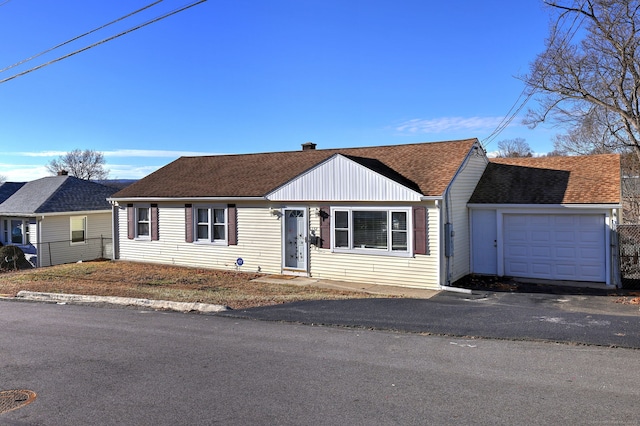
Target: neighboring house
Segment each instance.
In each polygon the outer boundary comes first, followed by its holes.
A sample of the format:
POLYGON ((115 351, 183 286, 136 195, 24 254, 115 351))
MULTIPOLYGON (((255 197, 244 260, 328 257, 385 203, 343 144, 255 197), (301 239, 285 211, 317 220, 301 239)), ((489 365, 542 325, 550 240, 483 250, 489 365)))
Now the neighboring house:
MULTIPOLYGON (((315 278, 438 289, 449 286, 472 272, 499 274, 504 271, 497 262, 495 271, 473 271, 472 266, 472 248, 471 211, 467 205, 489 163, 484 151, 476 139, 458 141, 358 148, 315 150, 315 144, 304 144, 302 151, 238 155, 183 157, 113 195, 114 259, 279 274, 310 276, 315 278)), ((496 226, 502 226, 504 200, 488 203, 479 198, 473 210, 495 210, 496 226)), ((605 236, 620 196, 605 200, 610 208, 596 206, 597 214, 609 215, 599 230, 605 236)), ((519 205, 520 211, 546 214, 561 208, 555 204, 542 211, 534 200, 534 205, 519 205)), ((496 235, 473 235, 477 243, 483 237, 499 248, 505 245, 497 241, 503 234, 496 229, 496 235)), ((610 186, 619 188, 619 173, 610 186)), ((599 275, 599 281, 609 282, 608 278, 599 275)), ((488 171, 498 165, 492 162, 488 171)))
POLYGON ((471 210, 472 272, 482 274, 558 280, 617 283, 616 247, 612 248, 612 229, 621 221, 620 156, 616 154, 603 155, 492 159, 468 203, 471 210))
MULTIPOLYGON (((36 254, 36 266, 47 266, 111 256, 112 239, 111 216, 111 206, 107 200, 117 189, 65 175, 41 178, 21 185, 9 196, 0 203, 0 243, 20 246, 27 253, 36 254)), ((0 195, 4 187, 6 183, 0 187, 0 195)))
POLYGON ((20 182, 5 182, 0 185, 0 204, 7 200, 11 196, 26 183, 20 182))

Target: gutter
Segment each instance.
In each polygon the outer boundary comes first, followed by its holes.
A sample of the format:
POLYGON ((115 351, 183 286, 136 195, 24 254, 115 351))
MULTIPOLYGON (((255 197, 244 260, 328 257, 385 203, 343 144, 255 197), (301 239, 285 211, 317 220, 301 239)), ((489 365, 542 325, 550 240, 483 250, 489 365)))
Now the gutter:
POLYGON ((265 196, 256 196, 254 197, 147 197, 125 198, 107 198, 107 201, 114 205, 118 205, 123 202, 183 202, 204 201, 202 202, 211 201, 269 201, 265 196))

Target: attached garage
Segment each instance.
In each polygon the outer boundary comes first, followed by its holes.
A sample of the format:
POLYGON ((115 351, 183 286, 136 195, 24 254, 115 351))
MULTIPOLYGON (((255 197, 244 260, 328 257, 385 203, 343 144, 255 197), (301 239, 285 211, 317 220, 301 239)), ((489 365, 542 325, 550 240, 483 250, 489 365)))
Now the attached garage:
POLYGON ((618 283, 618 278, 612 273, 616 249, 611 247, 612 230, 619 219, 620 205, 620 174, 619 157, 615 155, 594 155, 578 157, 549 157, 492 159, 469 201, 471 234, 471 271, 479 274, 561 281, 598 282, 612 285, 618 283))

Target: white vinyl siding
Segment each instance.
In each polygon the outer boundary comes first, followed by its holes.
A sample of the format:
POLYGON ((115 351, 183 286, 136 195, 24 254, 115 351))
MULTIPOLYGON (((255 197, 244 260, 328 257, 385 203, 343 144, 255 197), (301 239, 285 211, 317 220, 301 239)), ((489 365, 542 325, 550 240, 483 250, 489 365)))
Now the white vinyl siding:
POLYGON ((350 202, 362 201, 367 202, 404 201, 420 202, 421 194, 358 163, 344 156, 337 154, 269 194, 268 199, 275 201, 288 201, 292 200, 305 201, 323 201, 328 200, 350 202), (349 186, 343 183, 349 181, 349 186))
MULTIPOLYGON (((339 280, 363 283, 395 285, 410 287, 439 289, 438 276, 438 260, 439 252, 438 219, 439 211, 434 202, 430 202, 425 205, 427 213, 427 254, 408 257, 396 257, 377 254, 358 254, 333 252, 329 249, 321 249, 315 246, 311 246, 310 253, 311 276, 315 278, 322 279, 339 280)), ((320 218, 318 212, 318 206, 311 206, 310 223, 310 228, 317 236, 320 228, 320 218)), ((409 238, 412 238, 412 230, 408 229, 409 238)))
MULTIPOLYGON (((448 198, 449 214, 444 211, 443 224, 449 222, 453 224, 454 237, 453 238, 453 256, 449 259, 450 263, 450 284, 452 284, 457 280, 471 273, 471 269, 470 260, 471 256, 470 249, 470 219, 469 210, 467 204, 476 186, 486 167, 488 161, 484 155, 475 155, 472 153, 467 162, 462 168, 451 185, 448 198)), ((446 273, 442 278, 446 278, 446 273)))
MULTIPOLYGON (((111 212, 104 213, 92 213, 85 216, 86 220, 85 224, 86 228, 85 238, 86 244, 71 242, 71 216, 65 215, 46 216, 37 222, 38 229, 35 233, 38 241, 32 241, 38 252, 38 266, 48 266, 67 263, 71 263, 86 260, 92 260, 102 257, 109 258, 111 254, 111 212)), ((33 223, 32 227, 37 226, 33 223)))
MULTIPOLYGON (((158 203, 159 241, 128 240, 126 226, 119 226, 120 258, 122 260, 170 264, 184 266, 234 270, 249 272, 281 273, 281 223, 279 218, 271 213, 268 206, 237 205, 237 225, 238 245, 193 244, 185 242, 185 204, 158 203), (236 266, 237 258, 242 258, 244 264, 240 267, 236 266)), ((120 224, 126 224, 127 208, 119 208, 118 212, 120 224)))

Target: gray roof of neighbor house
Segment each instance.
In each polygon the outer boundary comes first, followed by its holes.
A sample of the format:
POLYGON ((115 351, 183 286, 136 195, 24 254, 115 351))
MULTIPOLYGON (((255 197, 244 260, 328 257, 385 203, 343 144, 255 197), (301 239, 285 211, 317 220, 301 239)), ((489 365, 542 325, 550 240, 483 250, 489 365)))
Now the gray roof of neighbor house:
POLYGON ((619 154, 601 154, 603 155, 508 158, 492 158, 468 203, 475 204, 615 204, 621 203, 620 158, 619 154))
POLYGON ((262 197, 336 154, 340 154, 419 192, 425 196, 441 196, 464 160, 476 143, 477 138, 457 141, 339 149, 312 149, 295 151, 237 155, 182 157, 115 194, 113 199, 152 198, 245 197, 262 197))
POLYGON ((11 196, 25 184, 24 182, 7 182, 0 184, 0 203, 2 203, 6 200, 11 196))
POLYGON ((112 207, 107 200, 117 189, 69 176, 55 176, 43 178, 26 183, 0 205, 0 215, 27 215, 51 213, 59 213, 79 211, 87 211, 108 210, 112 207))

